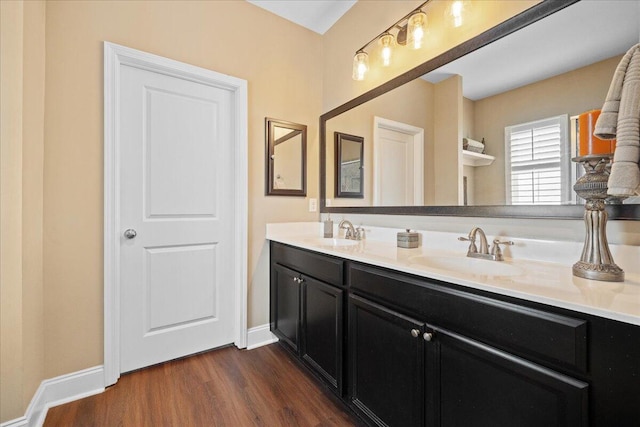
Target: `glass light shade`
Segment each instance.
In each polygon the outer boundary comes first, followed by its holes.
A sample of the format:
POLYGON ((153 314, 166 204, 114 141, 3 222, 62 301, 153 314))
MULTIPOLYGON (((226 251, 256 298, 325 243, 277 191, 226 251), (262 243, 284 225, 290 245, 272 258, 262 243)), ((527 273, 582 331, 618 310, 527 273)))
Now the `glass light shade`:
POLYGON ((393 45, 395 44, 394 41, 395 40, 393 35, 389 33, 384 33, 380 38, 379 42, 382 48, 381 51, 381 55, 383 66, 389 66, 391 61, 392 51, 393 45))
POLYGON ((425 13, 421 11, 417 11, 411 15, 408 20, 408 44, 414 49, 419 49, 422 47, 424 36, 426 32, 427 26, 427 17, 425 13))
POLYGON ((462 26, 466 17, 469 13, 471 7, 471 3, 466 0, 453 0, 445 10, 445 20, 449 22, 452 27, 456 28, 462 26))
POLYGON ((354 57, 353 64, 353 70, 352 79, 359 81, 364 80, 365 75, 369 68, 368 54, 363 51, 357 51, 354 57))

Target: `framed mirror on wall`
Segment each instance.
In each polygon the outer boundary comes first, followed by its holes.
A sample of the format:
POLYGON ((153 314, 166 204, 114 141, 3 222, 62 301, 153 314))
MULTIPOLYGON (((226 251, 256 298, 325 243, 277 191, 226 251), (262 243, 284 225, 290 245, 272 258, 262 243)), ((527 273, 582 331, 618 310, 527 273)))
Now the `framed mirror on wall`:
POLYGON ((307 126, 291 122, 269 118, 265 118, 266 160, 266 194, 284 196, 306 196, 306 160, 307 126))
POLYGON ((363 191, 364 179, 363 172, 364 138, 362 137, 339 132, 334 132, 336 160, 335 169, 335 191, 336 197, 343 198, 363 198, 363 191))
MULTIPOLYGON (((558 164, 576 166, 569 160, 576 155, 573 119, 583 112, 601 108, 615 69, 622 55, 640 39, 638 1, 595 0, 591 1, 558 0, 541 2, 508 20, 342 105, 322 115, 320 119, 320 212, 341 213, 511 217, 534 218, 582 218, 584 211, 572 188, 576 176, 572 171, 570 178, 558 180, 560 198, 549 201, 541 197, 514 197, 514 183, 521 166, 514 167, 512 140, 508 145, 506 136, 509 129, 562 116, 569 128, 558 140, 558 164), (375 167, 366 170, 363 179, 363 197, 359 199, 338 199, 334 190, 336 155, 333 142, 334 131, 360 135, 367 141, 374 141, 376 116, 424 129, 424 149, 421 158, 423 166, 421 183, 421 203, 386 202, 376 195, 376 182, 380 180, 375 167), (617 23, 616 31, 593 34, 594 22, 603 19, 617 23), (477 152, 465 150, 464 139, 482 142, 484 149, 477 152)), ((621 205, 607 205, 610 219, 640 219, 640 199, 629 198, 621 205)), ((374 144, 364 146, 364 158, 377 159, 373 154, 374 144)), ((396 177, 384 176, 385 183, 403 178, 402 173, 396 177)))

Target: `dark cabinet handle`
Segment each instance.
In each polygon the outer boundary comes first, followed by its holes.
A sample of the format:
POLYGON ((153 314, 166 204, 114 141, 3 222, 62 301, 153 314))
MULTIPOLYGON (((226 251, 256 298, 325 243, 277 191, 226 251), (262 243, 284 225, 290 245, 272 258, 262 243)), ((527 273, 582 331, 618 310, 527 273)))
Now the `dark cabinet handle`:
POLYGON ((433 337, 433 333, 426 332, 423 334, 423 338, 424 340, 429 342, 433 340, 434 336, 433 337))

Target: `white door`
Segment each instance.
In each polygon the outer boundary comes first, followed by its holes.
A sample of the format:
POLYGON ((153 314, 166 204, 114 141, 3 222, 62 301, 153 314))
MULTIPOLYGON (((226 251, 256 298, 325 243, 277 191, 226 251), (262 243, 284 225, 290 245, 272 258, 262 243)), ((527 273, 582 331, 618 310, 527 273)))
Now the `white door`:
POLYGON ((234 273, 233 114, 232 93, 227 89, 124 64, 120 67, 119 102, 120 255, 120 371, 125 372, 234 342, 235 329, 234 273))
POLYGON ((375 117, 374 122, 374 206, 392 206, 423 205, 424 196, 423 139, 424 133, 423 129, 402 123, 375 117))

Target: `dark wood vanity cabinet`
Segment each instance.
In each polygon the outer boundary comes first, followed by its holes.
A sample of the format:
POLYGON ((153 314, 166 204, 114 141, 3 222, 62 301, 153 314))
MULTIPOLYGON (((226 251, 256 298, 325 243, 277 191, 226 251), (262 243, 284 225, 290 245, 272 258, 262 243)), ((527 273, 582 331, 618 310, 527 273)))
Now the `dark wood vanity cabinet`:
POLYGON ((271 323, 274 333, 336 390, 345 390, 341 397, 368 425, 378 426, 637 426, 640 419, 640 327, 603 318, 414 276, 364 264, 346 261, 283 245, 272 243, 271 286, 271 323), (302 277, 297 308, 284 308, 297 302, 280 280, 293 281, 292 277, 302 277), (338 276, 329 270, 339 262, 339 276, 344 271, 344 283, 328 283, 338 276), (321 262, 310 269, 291 260, 321 262), (306 275, 306 271, 322 272, 326 280, 306 275), (299 320, 293 328, 288 321, 297 314, 299 320), (346 360, 342 363, 343 349, 346 360))
POLYGON ((270 322, 272 332, 309 367, 338 394, 342 396, 343 384, 343 319, 344 313, 343 266, 342 260, 278 244, 272 242, 271 249, 270 322))
POLYGON ((425 346, 426 353, 427 388, 426 395, 427 425, 440 426, 587 426, 587 416, 588 384, 457 334, 434 327, 426 327, 432 338, 425 346))
POLYGON ((303 344, 300 355, 306 363, 340 394, 342 393, 343 383, 343 348, 342 344, 343 336, 343 305, 344 291, 328 284, 306 277, 303 288, 301 325, 303 344))
POLYGON ((279 339, 297 353, 299 348, 300 336, 301 288, 301 274, 295 271, 277 264, 272 267, 271 276, 271 305, 273 309, 271 314, 271 330, 279 339))
POLYGON ((421 322, 352 294, 349 298, 349 329, 348 344, 349 361, 348 398, 362 417, 379 426, 422 426, 424 422, 424 386, 425 382, 423 326, 421 322))
POLYGON ((585 426, 587 415, 587 384, 452 332, 428 324, 352 294, 349 298, 349 398, 361 416, 368 419, 374 426, 585 426))

